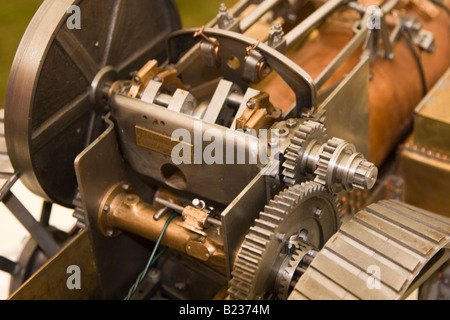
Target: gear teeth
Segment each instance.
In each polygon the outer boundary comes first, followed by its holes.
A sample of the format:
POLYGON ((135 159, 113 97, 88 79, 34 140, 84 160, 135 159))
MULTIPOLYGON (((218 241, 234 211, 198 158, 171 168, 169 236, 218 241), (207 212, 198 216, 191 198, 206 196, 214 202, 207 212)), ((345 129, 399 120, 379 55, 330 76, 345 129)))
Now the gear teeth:
POLYGON ((314 180, 316 182, 321 184, 322 185, 326 186, 327 183, 326 178, 327 172, 326 168, 320 167, 319 166, 315 172, 316 176, 314 180))
POLYGON ((279 216, 264 212, 261 212, 260 215, 261 218, 274 224, 276 224, 278 225, 281 221, 282 220, 279 216))
POLYGON ((272 234, 271 232, 263 228, 262 228, 255 226, 253 227, 251 227, 250 230, 252 232, 257 236, 264 239, 268 240, 271 238, 272 234))
POLYGON ((282 209, 276 208, 270 205, 266 205, 264 211, 268 213, 270 213, 277 216, 281 218, 284 216, 284 211, 282 209))
POLYGON ((242 246, 245 251, 252 255, 256 257, 261 257, 264 251, 254 246, 246 244, 242 246))
POLYGON ((285 299, 288 297, 289 291, 293 277, 301 261, 306 254, 306 253, 310 248, 301 245, 296 247, 295 251, 289 256, 289 259, 279 281, 278 290, 277 294, 279 299, 285 299))
POLYGON ((340 144, 344 142, 343 140, 336 138, 331 138, 324 146, 322 150, 319 155, 319 160, 317 164, 317 167, 314 173, 316 176, 314 180, 315 182, 319 183, 324 186, 327 186, 327 182, 328 170, 329 164, 337 148, 340 144))
POLYGON ((305 172, 301 172, 300 163, 302 158, 302 152, 311 142, 315 141, 320 144, 324 143, 326 140, 326 129, 321 123, 309 120, 299 126, 299 127, 295 132, 290 144, 287 148, 284 156, 285 160, 283 164, 282 163, 283 169, 282 174, 284 183, 290 186, 299 183, 306 174, 305 172))
POLYGON ((377 169, 372 163, 365 160, 362 160, 358 165, 355 171, 354 177, 352 185, 354 188, 365 189, 371 189, 373 186, 375 182, 377 173, 377 169))
POLYGON ((255 226, 259 227, 260 228, 266 229, 266 230, 271 232, 275 232, 277 225, 265 220, 260 219, 256 219, 255 222, 255 226))
POLYGON ((295 169, 295 161, 297 157, 289 153, 285 155, 285 160, 284 167, 288 168, 289 169, 295 169))
POLYGON ((285 211, 289 209, 289 203, 286 203, 284 199, 283 198, 279 196, 275 196, 274 200, 271 200, 269 203, 269 205, 285 211))
MULTIPOLYGON (((250 227, 249 233, 246 235, 238 253, 234 264, 228 291, 231 299, 255 299, 252 289, 259 270, 265 259, 273 259, 273 257, 269 257, 269 248, 273 247, 273 241, 279 241, 277 238, 278 231, 284 220, 291 213, 291 209, 304 198, 316 192, 325 192, 325 188, 321 185, 311 181, 304 183, 294 185, 284 190, 274 197, 259 215, 255 222, 254 226, 250 227)), ((339 217, 337 208, 339 203, 337 198, 333 197, 336 210, 336 217, 339 217)), ((282 278, 283 285, 290 285, 290 278, 282 278)), ((289 262, 289 268, 296 268, 295 262, 289 262)), ((294 253, 292 256, 297 259, 298 254, 294 253)))
POLYGON ((245 239, 248 242, 246 243, 250 243, 253 245, 258 247, 259 248, 265 249, 267 247, 268 241, 264 239, 262 239, 253 235, 251 236, 246 236, 245 239))

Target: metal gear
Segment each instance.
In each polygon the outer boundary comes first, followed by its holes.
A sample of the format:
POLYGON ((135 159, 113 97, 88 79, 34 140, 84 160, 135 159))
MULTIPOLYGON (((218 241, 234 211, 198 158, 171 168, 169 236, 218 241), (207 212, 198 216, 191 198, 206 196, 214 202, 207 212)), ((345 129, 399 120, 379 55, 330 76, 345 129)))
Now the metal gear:
POLYGON ((300 277, 306 270, 306 269, 312 261, 318 251, 314 248, 308 244, 302 241, 299 241, 292 253, 288 254, 284 260, 278 273, 275 285, 275 291, 278 299, 284 300, 288 298, 289 294, 292 290, 300 277))
POLYGON ((290 245, 293 238, 300 238, 313 247, 320 249, 331 236, 338 230, 340 213, 338 199, 327 192, 324 186, 312 181, 292 186, 284 190, 266 205, 264 210, 255 221, 255 225, 251 227, 239 250, 233 267, 232 278, 229 283, 229 293, 231 299, 263 299, 274 295, 278 272, 286 255, 285 248, 290 245))
POLYGON ((314 178, 313 173, 307 170, 307 162, 312 150, 324 144, 327 140, 326 129, 322 123, 309 120, 299 126, 299 127, 294 134, 290 144, 286 150, 285 156, 285 160, 283 164, 283 181, 288 185, 293 185, 306 180, 311 180, 314 178))
POLYGON ((317 167, 314 172, 316 176, 314 181, 326 186, 331 193, 337 193, 343 189, 350 190, 355 188, 362 189, 371 189, 375 183, 378 171, 375 165, 367 161, 361 153, 356 152, 355 146, 342 139, 332 138, 324 145, 319 153, 319 159, 317 163, 317 167))
POLYGON ((338 147, 342 146, 346 147, 349 152, 355 152, 351 145, 344 146, 345 141, 337 138, 329 140, 322 150, 319 155, 319 159, 317 168, 315 172, 316 176, 315 181, 323 185, 327 185, 329 175, 328 173, 329 165, 333 156, 338 148, 338 147))

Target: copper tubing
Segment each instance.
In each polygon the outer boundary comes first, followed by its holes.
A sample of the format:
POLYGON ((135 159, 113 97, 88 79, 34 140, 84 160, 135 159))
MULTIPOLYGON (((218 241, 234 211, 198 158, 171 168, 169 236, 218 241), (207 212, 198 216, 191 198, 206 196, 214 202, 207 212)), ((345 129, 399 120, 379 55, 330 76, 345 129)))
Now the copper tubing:
MULTIPOLYGON (((373 76, 369 86, 370 112, 369 134, 370 154, 369 160, 378 166, 386 159, 388 155, 410 129, 413 111, 423 97, 421 81, 419 70, 411 52, 402 39, 394 48, 395 58, 391 61, 378 59, 371 68, 373 76)), ((327 66, 353 37, 351 30, 347 25, 340 27, 329 21, 318 29, 318 36, 304 45, 301 49, 294 53, 290 58, 316 79, 327 66)), ((406 13, 418 18, 424 29, 432 32, 435 37, 436 50, 433 54, 421 53, 421 58, 428 88, 429 90, 450 66, 450 19, 443 9, 435 19, 428 19, 416 9, 410 6, 406 13)), ((286 110, 295 102, 294 93, 276 76, 262 89, 271 95, 271 102, 276 106, 281 107, 286 110)), ((361 54, 361 50, 356 50, 324 85, 324 89, 339 80, 346 74, 348 74, 357 63, 361 54)))
MULTIPOLYGON (((116 236, 122 231, 127 231, 152 241, 156 242, 159 237, 170 215, 166 214, 158 220, 154 220, 154 215, 158 210, 152 206, 142 201, 138 195, 126 192, 122 189, 123 184, 119 184, 111 189, 104 198, 102 206, 99 212, 99 228, 103 235, 110 237, 116 236)), ((225 266, 225 257, 222 244, 214 231, 218 229, 211 228, 205 231, 204 235, 190 231, 183 226, 183 218, 180 216, 174 218, 168 226, 161 240, 161 245, 166 246, 170 248, 190 255, 203 261, 207 261, 214 265, 225 266)))

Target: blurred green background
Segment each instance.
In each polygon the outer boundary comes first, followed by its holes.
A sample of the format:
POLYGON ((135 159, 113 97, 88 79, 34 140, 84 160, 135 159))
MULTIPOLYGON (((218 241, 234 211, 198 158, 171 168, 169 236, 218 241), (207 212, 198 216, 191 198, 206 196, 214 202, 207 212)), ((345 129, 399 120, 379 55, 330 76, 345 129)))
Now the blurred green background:
MULTIPOLYGON (((17 48, 24 32, 28 24, 42 2, 42 0, 18 0, 14 1, 8 0, 0 0, 0 108, 3 108, 6 89, 10 68, 17 48)), ((230 8, 237 0, 175 0, 178 6, 183 25, 183 27, 194 27, 204 25, 215 16, 221 3, 225 3, 230 8)))

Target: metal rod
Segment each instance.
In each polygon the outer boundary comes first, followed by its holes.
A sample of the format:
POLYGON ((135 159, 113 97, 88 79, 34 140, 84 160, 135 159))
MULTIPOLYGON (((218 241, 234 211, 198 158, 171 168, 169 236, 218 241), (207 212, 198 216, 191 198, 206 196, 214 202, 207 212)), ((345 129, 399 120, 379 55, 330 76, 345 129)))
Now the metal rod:
POLYGON ((44 201, 43 204, 41 212, 40 223, 45 227, 49 226, 50 217, 53 205, 52 203, 48 201, 44 201))
POLYGON ((156 97, 155 101, 157 104, 166 107, 168 107, 172 99, 172 96, 168 94, 162 93, 161 93, 156 97))
POLYGON ((34 218, 24 206, 16 197, 12 192, 8 192, 4 197, 3 201, 6 206, 13 214, 19 221, 28 231, 41 249, 49 258, 56 254, 60 250, 59 246, 45 227, 38 222, 34 218))
POLYGON ((244 95, 237 93, 232 92, 232 93, 227 96, 227 102, 229 105, 230 106, 236 108, 236 109, 240 107, 244 98, 244 95))
POLYGON ((254 24, 263 16, 276 5, 282 0, 265 0, 259 5, 248 15, 241 21, 240 26, 241 32, 243 33, 247 30, 254 24))
POLYGON ((330 15, 341 6, 350 1, 348 0, 329 0, 315 11, 303 21, 290 31, 285 37, 286 43, 288 48, 292 46, 298 40, 304 36, 314 28, 318 26, 321 23, 330 15))
POLYGON ((321 73, 316 79, 315 81, 317 89, 321 88, 330 77, 340 66, 364 41, 367 35, 367 28, 362 28, 351 40, 339 53, 333 60, 321 73))
POLYGON ((156 202, 175 211, 176 212, 181 214, 183 212, 184 208, 185 207, 176 204, 167 200, 160 198, 156 197, 158 198, 155 198, 155 202, 156 202))
POLYGON ((164 207, 160 209, 154 214, 153 218, 157 221, 161 219, 164 215, 170 211, 170 208, 166 207, 164 207))
POLYGON ((3 201, 4 197, 7 195, 10 190, 20 177, 20 172, 15 172, 3 186, 1 187, 0 192, 0 201, 3 201))
MULTIPOLYGON (((252 2, 252 0, 241 0, 233 6, 230 10, 230 14, 231 14, 235 17, 236 17, 242 13, 252 2)), ((211 28, 215 26, 217 23, 217 17, 215 17, 204 27, 209 28, 211 28)))
POLYGON ((230 13, 234 16, 238 16, 239 15, 249 7, 254 1, 252 0, 242 0, 237 3, 230 9, 230 13))
POLYGON ((13 275, 16 267, 17 265, 18 264, 2 256, 0 256, 0 270, 1 270, 10 274, 13 275))
POLYGON ((383 14, 391 12, 397 5, 399 1, 400 0, 392 0, 388 1, 382 5, 381 9, 383 13, 383 14))
POLYGON ((207 217, 206 221, 212 225, 219 227, 223 226, 222 225, 222 222, 219 220, 211 217, 207 217))

